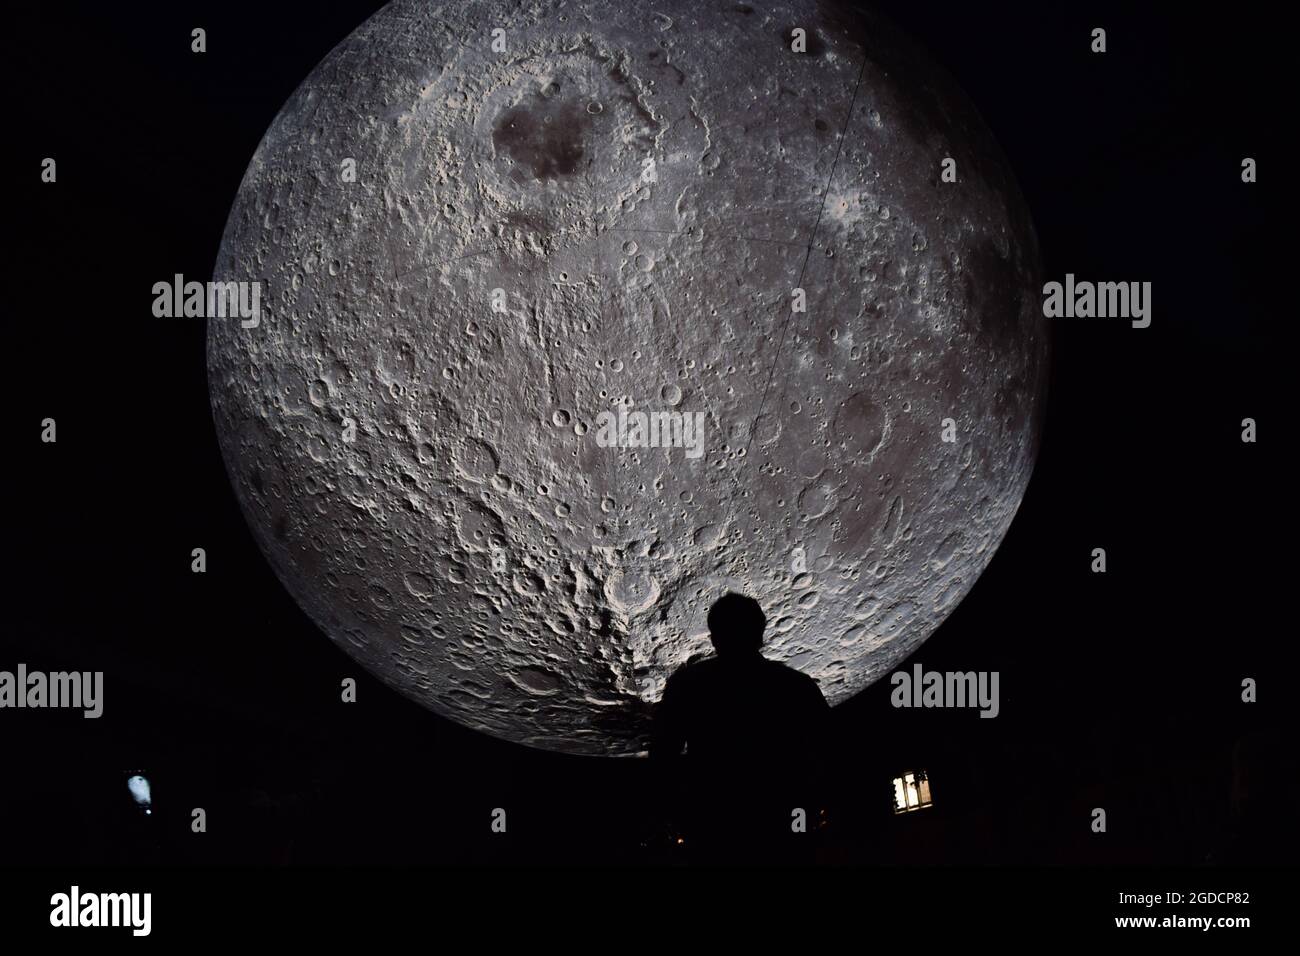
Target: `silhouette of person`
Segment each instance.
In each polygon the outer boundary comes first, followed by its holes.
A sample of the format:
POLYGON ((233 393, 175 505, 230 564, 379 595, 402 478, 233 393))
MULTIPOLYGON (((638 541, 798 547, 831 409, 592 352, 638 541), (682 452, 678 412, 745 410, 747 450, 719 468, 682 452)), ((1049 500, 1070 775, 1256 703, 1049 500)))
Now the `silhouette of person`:
POLYGON ((716 656, 687 663, 671 675, 656 710, 651 755, 665 770, 665 782, 677 791, 676 822, 685 828, 683 836, 693 857, 706 860, 744 860, 803 859, 817 825, 822 802, 822 758, 830 728, 829 708, 815 680, 792 668, 761 656, 766 617, 755 599, 729 592, 714 603, 708 614, 708 625, 716 656), (800 834, 792 827, 799 809, 806 814, 806 832, 800 834))

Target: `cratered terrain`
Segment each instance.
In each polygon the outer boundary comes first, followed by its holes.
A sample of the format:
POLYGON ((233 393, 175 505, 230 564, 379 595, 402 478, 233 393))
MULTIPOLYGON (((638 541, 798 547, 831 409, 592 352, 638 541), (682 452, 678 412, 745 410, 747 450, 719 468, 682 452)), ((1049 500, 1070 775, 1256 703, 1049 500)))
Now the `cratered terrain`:
POLYGON ((975 583, 1014 518, 1036 456, 1048 353, 1033 227, 1005 160, 970 104, 920 52, 879 17, 829 3, 579 0, 522 3, 401 0, 382 9, 325 58, 279 112, 252 159, 230 213, 213 278, 263 283, 261 322, 210 319, 207 358, 215 426, 235 492, 259 545, 288 591, 324 633, 384 682, 461 725, 539 748, 613 756, 645 750, 650 710, 674 668, 710 650, 704 615, 727 589, 753 595, 769 617, 765 653, 815 678, 831 703, 840 703, 887 673, 930 635, 975 583))

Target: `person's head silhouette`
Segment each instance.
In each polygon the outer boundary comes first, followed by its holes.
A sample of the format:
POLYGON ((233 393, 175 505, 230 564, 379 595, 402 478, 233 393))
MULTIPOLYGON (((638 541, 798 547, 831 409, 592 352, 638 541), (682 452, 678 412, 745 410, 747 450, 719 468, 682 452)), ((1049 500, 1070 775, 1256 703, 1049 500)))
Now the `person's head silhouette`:
POLYGON ((733 657, 759 653, 767 620, 761 608, 754 599, 732 592, 718 599, 709 610, 707 620, 712 642, 719 656, 733 657))

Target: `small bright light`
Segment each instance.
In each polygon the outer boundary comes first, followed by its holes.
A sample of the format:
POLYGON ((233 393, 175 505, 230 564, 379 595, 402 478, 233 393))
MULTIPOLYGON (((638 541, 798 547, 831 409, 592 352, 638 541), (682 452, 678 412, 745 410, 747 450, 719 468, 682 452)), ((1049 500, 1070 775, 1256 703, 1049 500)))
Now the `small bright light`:
POLYGON ((930 785, 926 771, 907 771, 893 780, 894 798, 894 810, 896 814, 915 811, 932 805, 930 785))
POLYGON ((141 775, 133 775, 127 781, 128 788, 134 800, 144 811, 146 815, 151 814, 151 788, 148 779, 141 775))

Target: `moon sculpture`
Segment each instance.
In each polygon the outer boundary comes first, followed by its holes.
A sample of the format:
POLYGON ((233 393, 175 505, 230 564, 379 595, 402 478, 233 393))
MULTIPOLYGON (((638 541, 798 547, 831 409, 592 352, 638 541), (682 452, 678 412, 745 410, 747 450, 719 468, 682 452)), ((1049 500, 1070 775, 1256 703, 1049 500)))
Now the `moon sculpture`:
POLYGON ((828 3, 577 0, 398 2, 383 8, 326 57, 279 112, 251 161, 229 217, 213 278, 262 284, 260 321, 210 320, 207 355, 215 427, 238 501, 265 556, 307 615, 354 659, 394 688, 460 724, 533 747, 604 756, 644 752, 651 709, 673 669, 710 649, 704 615, 727 589, 757 597, 769 617, 765 653, 816 678, 831 703, 840 703, 887 673, 932 633, 986 567, 1017 510, 1036 457, 1048 355, 1032 223, 1005 161, 971 106, 919 52, 877 16, 828 3))

